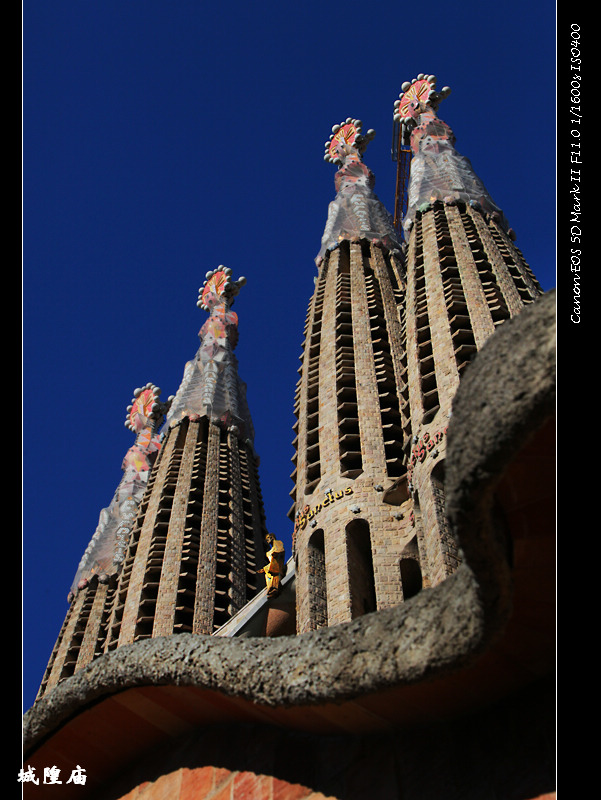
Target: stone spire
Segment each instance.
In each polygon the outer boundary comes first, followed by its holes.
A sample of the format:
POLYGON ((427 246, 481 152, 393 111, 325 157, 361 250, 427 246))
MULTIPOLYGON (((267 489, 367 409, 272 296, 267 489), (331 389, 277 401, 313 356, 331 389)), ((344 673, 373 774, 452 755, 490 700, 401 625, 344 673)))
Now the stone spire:
POLYGON ((374 131, 361 135, 361 123, 351 118, 335 127, 326 148, 325 160, 340 165, 335 181, 337 196, 329 206, 328 219, 317 264, 318 273, 307 316, 300 374, 295 397, 295 438, 294 504, 289 514, 294 520, 293 544, 297 566, 296 583, 298 633, 342 623, 362 614, 396 604, 403 599, 395 565, 413 535, 406 518, 400 524, 382 500, 385 489, 404 475, 401 422, 398 398, 404 386, 402 327, 397 308, 404 290, 400 244, 390 215, 373 192, 374 176, 360 158, 374 131))
POLYGON ((123 461, 124 477, 110 506, 101 513, 99 526, 79 566, 69 599, 70 604, 38 694, 38 698, 103 654, 142 639, 186 633, 213 634, 261 589, 257 570, 265 564, 265 520, 258 473, 258 458, 254 450, 251 420, 233 352, 237 339, 237 316, 230 307, 244 280, 231 281, 231 270, 221 267, 207 274, 197 305, 210 313, 199 334, 201 342, 195 358, 186 367, 180 390, 164 404, 158 400, 159 390, 152 383, 136 391, 125 424, 139 435, 123 461), (167 423, 158 435, 156 428, 166 413, 167 423))
POLYGON ((101 511, 97 527, 80 561, 68 595, 69 608, 49 660, 38 694, 38 699, 54 686, 80 669, 101 654, 105 635, 104 625, 109 614, 115 586, 119 576, 133 528, 148 487, 153 466, 161 450, 162 440, 158 431, 170 404, 159 400, 161 390, 150 382, 143 387, 136 389, 131 403, 127 408, 126 426, 136 434, 135 444, 129 448, 122 462, 123 476, 109 505, 101 511))
POLYGON ((109 505, 101 511, 97 528, 80 562, 71 587, 72 594, 85 587, 92 576, 97 574, 102 579, 117 572, 123 559, 133 521, 146 488, 150 472, 161 445, 158 429, 170 404, 159 401, 161 389, 149 382, 142 388, 137 388, 127 411, 125 425, 136 434, 136 441, 126 454, 122 463, 123 477, 109 505))
POLYGON ((376 134, 372 128, 365 135, 361 134, 362 126, 361 120, 348 118, 346 121, 334 126, 329 141, 325 143, 324 161, 341 165, 335 177, 336 198, 329 205, 327 221, 316 262, 319 267, 327 251, 335 249, 342 241, 358 241, 364 238, 376 244, 381 243, 390 251, 400 250, 401 246, 390 215, 373 191, 375 176, 362 161, 362 156, 368 143, 376 134))
POLYGON ((400 406, 406 474, 407 510, 415 534, 416 552, 424 586, 435 586, 455 571, 462 557, 448 522, 445 508, 446 432, 459 383, 477 353, 499 326, 540 297, 540 287, 516 246, 502 211, 496 206, 467 159, 455 151, 453 130, 436 116, 439 104, 451 92, 447 86, 437 93, 435 76, 418 75, 414 81, 403 83, 401 96, 395 103, 395 121, 401 125, 404 144, 410 144, 412 152, 407 210, 404 225, 407 244, 405 266, 406 290, 401 309, 404 328, 402 347, 406 364, 406 390, 402 393, 400 406))
POLYGON ((238 340, 238 316, 231 309, 235 297, 246 282, 244 276, 235 281, 231 279, 232 270, 221 265, 215 270, 207 273, 205 282, 199 291, 198 307, 208 312, 209 316, 199 331, 200 346, 194 359, 187 363, 179 390, 173 398, 167 422, 171 427, 186 417, 194 420, 206 415, 213 421, 242 426, 247 437, 253 439, 253 429, 245 398, 246 386, 239 380, 237 360, 233 352, 238 340))
POLYGON ((508 226, 502 211, 493 201, 481 180, 476 174, 469 159, 459 154, 454 147, 455 137, 450 127, 436 116, 439 103, 452 92, 448 86, 436 92, 436 76, 420 74, 411 81, 401 84, 402 91, 394 105, 394 120, 402 125, 402 139, 405 144, 410 144, 412 152, 411 171, 409 186, 408 209, 403 225, 407 234, 414 222, 416 211, 425 211, 437 201, 443 201, 446 205, 464 202, 494 218, 503 229, 508 231, 508 226))

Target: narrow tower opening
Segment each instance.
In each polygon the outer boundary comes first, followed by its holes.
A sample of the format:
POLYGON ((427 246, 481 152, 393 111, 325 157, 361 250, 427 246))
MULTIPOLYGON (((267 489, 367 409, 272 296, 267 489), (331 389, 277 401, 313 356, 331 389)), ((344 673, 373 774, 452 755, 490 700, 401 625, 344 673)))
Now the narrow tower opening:
POLYGON ((346 527, 347 560, 348 566, 351 609, 351 618, 355 618, 371 612, 377 609, 375 585, 370 530, 367 522, 363 520, 353 520, 346 527))
POLYGON ((424 269, 423 235, 421 227, 421 219, 416 220, 414 240, 415 244, 414 267, 414 311, 416 331, 416 341, 419 370, 421 396, 423 412, 422 423, 426 423, 432 420, 436 414, 440 406, 432 343, 432 335, 428 307, 428 298, 426 288, 424 269))
POLYGON ((341 474, 345 477, 356 478, 363 470, 359 424, 352 317, 350 262, 350 246, 348 241, 343 241, 339 248, 339 258, 336 288, 336 384, 339 439, 339 451, 341 474))
POLYGON ((308 567, 309 589, 310 619, 310 628, 315 629, 326 626, 328 621, 327 602, 327 590, 324 535, 323 530, 319 529, 312 534, 308 543, 308 567))
POLYGON ((395 373, 381 286, 373 268, 370 264, 371 248, 369 242, 365 241, 361 243, 364 263, 364 275, 369 315, 371 341, 376 378, 382 430, 384 435, 384 447, 388 477, 399 478, 404 472, 402 444, 403 444, 403 431, 395 373))
POLYGON ((189 498, 187 507, 177 592, 177 602, 174 618, 174 632, 191 632, 193 628, 194 607, 200 546, 200 533, 203 504, 203 494, 206 471, 208 432, 208 418, 204 417, 198 422, 199 430, 197 442, 195 449, 190 484, 189 498))
POLYGON ((401 555, 399 566, 403 598, 405 601, 418 594, 421 590, 423 585, 421 568, 419 558, 419 554, 416 535, 414 536, 404 549, 401 555))

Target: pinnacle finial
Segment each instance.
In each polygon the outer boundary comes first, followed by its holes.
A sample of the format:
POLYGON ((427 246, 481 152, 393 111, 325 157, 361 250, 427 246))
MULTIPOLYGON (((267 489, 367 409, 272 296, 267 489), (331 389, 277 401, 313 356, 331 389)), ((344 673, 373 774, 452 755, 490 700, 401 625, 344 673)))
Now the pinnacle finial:
POLYGON ((409 131, 416 125, 419 114, 423 112, 428 108, 435 113, 440 102, 450 94, 451 90, 448 86, 444 87, 438 92, 436 88, 436 76, 432 75, 419 74, 415 79, 402 83, 400 97, 394 102, 394 121, 400 123, 409 131))
POLYGON ((357 119, 347 118, 345 121, 333 126, 331 135, 325 145, 325 149, 324 160, 336 164, 342 164, 350 153, 354 153, 360 159, 368 144, 375 135, 375 130, 371 129, 364 135, 361 133, 362 127, 362 122, 357 119))
POLYGON ((231 277, 232 273, 231 269, 221 265, 216 269, 206 273, 206 279, 203 285, 199 290, 199 294, 197 306, 202 309, 210 312, 212 307, 217 304, 227 302, 233 302, 233 298, 239 293, 241 287, 245 285, 246 281, 246 277, 241 277, 236 281, 232 281, 231 277))
POLYGON ((133 397, 130 405, 127 406, 127 416, 125 420, 125 426, 137 434, 152 421, 156 421, 169 410, 169 401, 166 403, 160 401, 161 389, 155 385, 149 382, 143 387, 134 389, 133 397))

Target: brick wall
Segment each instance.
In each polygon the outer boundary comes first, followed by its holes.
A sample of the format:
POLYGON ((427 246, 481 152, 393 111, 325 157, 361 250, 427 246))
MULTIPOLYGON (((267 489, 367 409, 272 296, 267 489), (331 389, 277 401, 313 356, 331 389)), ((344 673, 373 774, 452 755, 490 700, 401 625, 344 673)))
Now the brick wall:
POLYGON ((232 772, 226 769, 208 766, 194 769, 183 768, 162 777, 153 782, 145 782, 124 795, 118 800, 337 800, 332 796, 328 797, 299 784, 293 784, 268 775, 259 775, 252 772, 232 772))

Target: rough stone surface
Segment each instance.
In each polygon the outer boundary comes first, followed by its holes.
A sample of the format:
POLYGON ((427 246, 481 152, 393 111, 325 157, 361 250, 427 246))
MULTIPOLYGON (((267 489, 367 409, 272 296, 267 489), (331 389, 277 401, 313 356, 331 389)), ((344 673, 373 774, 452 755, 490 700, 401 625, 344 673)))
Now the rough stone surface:
POLYGON ((83 707, 128 687, 166 684, 199 686, 271 706, 281 707, 334 702, 444 674, 466 665, 484 649, 502 626, 509 612, 510 575, 488 518, 490 489, 514 456, 526 434, 542 424, 554 411, 554 296, 552 292, 502 326, 474 359, 458 392, 449 429, 447 489, 449 517, 458 534, 466 559, 455 574, 434 588, 427 589, 397 607, 376 612, 347 623, 296 636, 271 639, 228 639, 190 634, 151 639, 125 646, 102 656, 49 692, 24 717, 25 753, 83 707))
MULTIPOLYGON (((509 597, 495 596, 499 568, 503 568, 502 543, 495 532, 493 508, 494 491, 511 462, 545 423, 554 418, 556 406, 556 354, 555 293, 554 289, 503 325, 487 343, 464 376, 454 400, 447 446, 446 513, 471 568, 477 576, 481 594, 487 592, 486 605, 509 603, 509 597), (495 579, 491 579, 491 570, 495 570, 495 579)), ((507 575, 506 586, 510 585, 507 575)))

